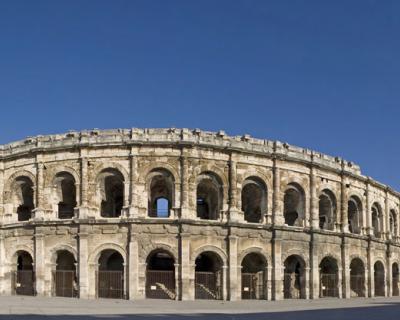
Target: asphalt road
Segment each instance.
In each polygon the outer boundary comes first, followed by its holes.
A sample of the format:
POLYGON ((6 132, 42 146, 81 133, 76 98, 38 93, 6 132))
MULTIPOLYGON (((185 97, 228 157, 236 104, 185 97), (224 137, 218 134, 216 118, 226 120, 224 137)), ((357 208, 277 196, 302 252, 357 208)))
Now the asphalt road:
POLYGON ((33 320, 46 319, 69 320, 97 320, 115 318, 122 320, 151 319, 172 320, 211 319, 215 320, 236 319, 257 320, 261 319, 282 320, 290 319, 303 320, 359 320, 376 320, 380 319, 389 320, 400 320, 400 298, 351 299, 347 300, 331 299, 308 300, 263 301, 243 301, 233 302, 211 301, 186 301, 149 300, 137 301, 111 300, 102 299, 98 300, 85 300, 61 298, 27 297, 17 296, 5 296, 0 298, 0 320, 33 320))

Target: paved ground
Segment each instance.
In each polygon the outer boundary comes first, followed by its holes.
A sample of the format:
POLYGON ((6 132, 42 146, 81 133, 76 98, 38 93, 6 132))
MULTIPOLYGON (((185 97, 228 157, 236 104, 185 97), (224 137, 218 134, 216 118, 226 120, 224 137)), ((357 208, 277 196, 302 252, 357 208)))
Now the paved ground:
POLYGON ((69 320, 98 320, 114 318, 121 320, 146 320, 150 319, 171 320, 189 320, 193 319, 200 320, 210 319, 221 320, 265 320, 284 320, 288 319, 305 320, 359 320, 376 320, 380 319, 389 320, 400 320, 400 298, 350 299, 351 300, 323 299, 311 301, 297 300, 290 300, 273 302, 257 301, 224 302, 220 301, 200 301, 180 302, 161 300, 128 301, 120 300, 88 300, 13 296, 11 297, 0 297, 0 320, 38 320, 42 319, 69 320))

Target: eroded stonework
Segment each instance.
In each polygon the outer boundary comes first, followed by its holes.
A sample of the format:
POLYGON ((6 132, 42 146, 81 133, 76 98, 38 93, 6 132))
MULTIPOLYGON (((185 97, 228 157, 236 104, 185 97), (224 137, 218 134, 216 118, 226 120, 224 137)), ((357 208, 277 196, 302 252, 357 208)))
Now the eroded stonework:
POLYGON ((217 133, 172 128, 164 129, 95 130, 29 138, 23 141, 0 146, 0 290, 2 294, 28 294, 139 299, 144 298, 195 299, 268 299, 299 298, 312 299, 328 296, 345 298, 365 296, 399 295, 399 275, 400 249, 398 220, 400 194, 390 188, 362 175, 358 166, 350 162, 279 142, 255 139, 249 136, 229 137, 222 131, 217 133))

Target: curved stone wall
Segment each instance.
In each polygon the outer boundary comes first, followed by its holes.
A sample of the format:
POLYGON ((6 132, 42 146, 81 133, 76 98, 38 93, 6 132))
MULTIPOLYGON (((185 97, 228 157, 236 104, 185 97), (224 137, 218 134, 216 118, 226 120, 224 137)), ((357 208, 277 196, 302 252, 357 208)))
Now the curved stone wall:
POLYGON ((229 137, 222 131, 214 133, 195 130, 170 128, 164 129, 95 130, 29 138, 0 147, 0 289, 3 294, 28 294, 74 296, 85 298, 105 297, 137 299, 144 298, 195 299, 253 299, 316 298, 328 296, 347 298, 355 296, 398 295, 400 251, 399 230, 400 193, 363 175, 354 163, 276 141, 259 140, 248 136, 229 137))

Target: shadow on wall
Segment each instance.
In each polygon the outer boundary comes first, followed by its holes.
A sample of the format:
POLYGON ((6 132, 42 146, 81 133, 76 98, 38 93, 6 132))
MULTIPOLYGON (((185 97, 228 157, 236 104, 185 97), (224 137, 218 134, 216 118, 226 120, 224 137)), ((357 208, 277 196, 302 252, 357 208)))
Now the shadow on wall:
POLYGON ((389 303, 373 307, 366 307, 316 310, 305 310, 297 311, 275 312, 247 313, 229 314, 224 313, 196 314, 160 314, 150 315, 146 314, 110 315, 34 315, 30 314, 12 315, 0 315, 0 320, 42 320, 46 319, 59 320, 94 320, 108 318, 113 318, 121 320, 137 320, 164 319, 173 320, 199 320, 203 319, 224 320, 290 320, 294 319, 299 320, 339 320, 376 320, 380 319, 391 320, 398 320, 400 313, 400 303, 389 303))

